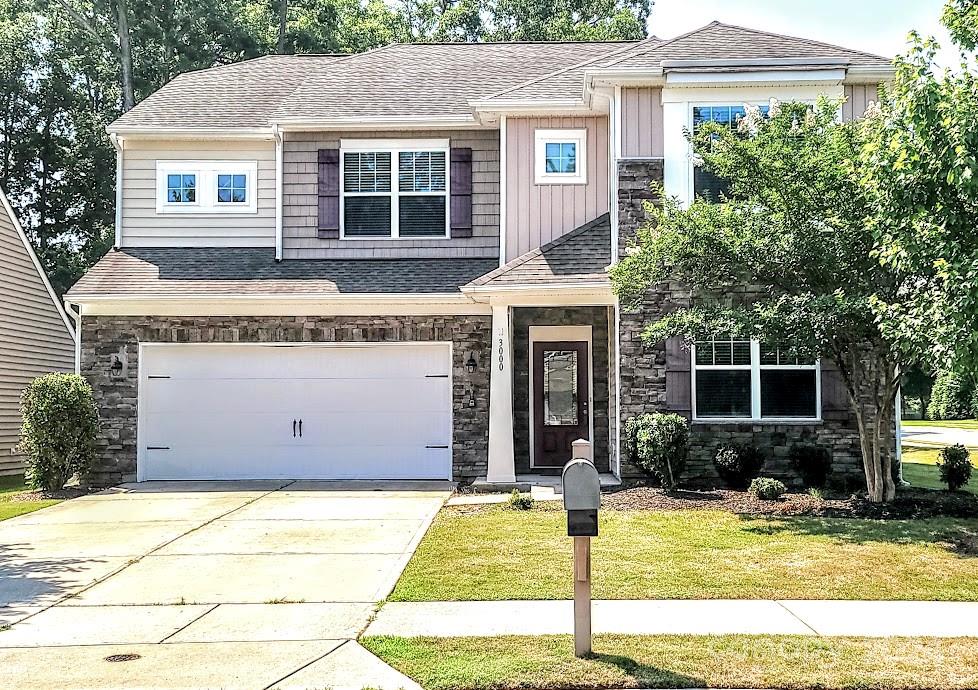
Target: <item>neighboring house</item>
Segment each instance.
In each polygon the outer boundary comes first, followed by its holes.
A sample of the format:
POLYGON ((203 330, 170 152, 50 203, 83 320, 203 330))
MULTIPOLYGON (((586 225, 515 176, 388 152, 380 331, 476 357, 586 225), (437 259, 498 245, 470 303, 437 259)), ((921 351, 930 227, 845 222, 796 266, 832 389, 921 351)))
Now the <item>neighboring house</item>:
POLYGON ((15 474, 23 471, 23 457, 17 451, 21 427, 20 396, 27 384, 36 377, 50 372, 74 370, 76 349, 73 329, 4 193, 0 189, 0 475, 15 474))
POLYGON ((606 271, 645 219, 644 202, 655 200, 651 182, 685 201, 720 184, 692 165, 684 130, 707 118, 731 123, 745 103, 847 96, 842 116, 858 117, 893 70, 882 57, 827 44, 715 23, 675 39, 611 43, 398 44, 352 56, 271 56, 180 76, 108 127, 118 152, 117 245, 67 295, 81 311, 81 369, 96 389, 104 431, 95 483, 125 479, 312 478, 416 478, 511 483, 520 475, 556 473, 569 458, 571 440, 589 437, 598 469, 615 476, 633 473, 619 449, 623 420, 642 412, 673 409, 693 419, 693 479, 711 477, 710 459, 719 441, 749 440, 767 448, 779 473, 790 445, 804 439, 831 446, 838 472, 860 470, 856 431, 835 373, 812 362, 789 362, 759 343, 705 343, 691 353, 672 342, 648 348, 638 339, 642 324, 685 298, 677 285, 653 291, 642 313, 626 313, 615 300, 606 271))

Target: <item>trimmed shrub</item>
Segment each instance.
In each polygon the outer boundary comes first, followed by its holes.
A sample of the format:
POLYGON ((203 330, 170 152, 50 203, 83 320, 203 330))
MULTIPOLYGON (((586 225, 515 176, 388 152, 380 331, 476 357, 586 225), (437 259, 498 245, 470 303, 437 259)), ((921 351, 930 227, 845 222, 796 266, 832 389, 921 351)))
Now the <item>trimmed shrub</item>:
POLYGON ((940 451, 937 464, 942 482, 947 485, 950 491, 956 491, 969 482, 973 470, 968 449, 963 444, 956 444, 945 448, 940 451))
POLYGON ((626 422, 625 433, 628 452, 631 460, 647 473, 658 479, 661 486, 667 490, 672 490, 677 486, 687 461, 689 446, 689 422, 683 417, 676 414, 653 413, 632 418, 626 422))
POLYGON ((733 488, 745 489, 754 478, 758 476, 764 464, 765 460, 759 449, 751 444, 733 444, 719 447, 714 459, 714 463, 719 474, 724 481, 733 488))
POLYGON ((781 481, 771 478, 759 477, 752 480, 748 489, 749 493, 759 499, 764 500, 777 500, 786 493, 787 488, 781 481))
POLYGON ((790 460, 801 476, 805 487, 824 488, 831 468, 831 455, 828 450, 823 447, 809 444, 798 444, 791 447, 788 455, 790 460))
POLYGON ((517 489, 513 489, 508 498, 508 504, 511 509, 516 510, 524 511, 532 509, 534 505, 534 500, 531 494, 521 494, 517 489))
POLYGON ((36 489, 59 490, 77 473, 85 473, 95 458, 95 446, 99 428, 98 414, 91 387, 80 375, 66 373, 52 373, 34 379, 21 394, 23 422, 19 447, 26 456, 26 477, 29 485, 36 489))
POLYGON ((938 376, 933 388, 927 411, 928 416, 935 420, 944 420, 967 419, 972 417, 972 406, 973 386, 967 378, 954 372, 944 372, 938 376))

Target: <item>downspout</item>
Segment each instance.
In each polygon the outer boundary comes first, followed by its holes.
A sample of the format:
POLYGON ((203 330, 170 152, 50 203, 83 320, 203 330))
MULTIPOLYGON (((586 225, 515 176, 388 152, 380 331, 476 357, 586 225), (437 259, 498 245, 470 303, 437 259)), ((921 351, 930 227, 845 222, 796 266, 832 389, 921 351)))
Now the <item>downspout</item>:
POLYGON ((115 205, 115 232, 114 249, 118 250, 122 246, 123 200, 123 176, 124 154, 124 139, 120 138, 117 134, 113 133, 109 135, 111 142, 116 151, 116 174, 115 205))
POLYGON ((79 306, 77 312, 73 307, 74 305, 65 298, 64 303, 65 311, 75 324, 74 333, 74 368, 75 374, 81 374, 81 307, 79 306))
POLYGON ((506 193, 507 183, 507 151, 508 147, 507 134, 507 116, 500 115, 500 204, 499 227, 499 266, 502 267, 506 262, 507 230, 506 226, 507 210, 507 197, 506 193))
POLYGON ((275 261, 280 262, 283 258, 283 188, 284 136, 277 124, 272 124, 272 132, 275 144, 275 261))

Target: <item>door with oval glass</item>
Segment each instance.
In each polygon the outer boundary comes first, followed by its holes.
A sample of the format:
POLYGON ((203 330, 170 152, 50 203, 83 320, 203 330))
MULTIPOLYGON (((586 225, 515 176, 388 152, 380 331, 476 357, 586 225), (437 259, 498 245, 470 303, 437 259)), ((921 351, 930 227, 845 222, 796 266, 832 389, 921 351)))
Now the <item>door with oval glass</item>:
POLYGON ((571 459, 572 441, 579 439, 589 439, 590 433, 588 343, 581 341, 535 342, 533 350, 533 403, 534 455, 532 465, 537 468, 562 467, 571 459))

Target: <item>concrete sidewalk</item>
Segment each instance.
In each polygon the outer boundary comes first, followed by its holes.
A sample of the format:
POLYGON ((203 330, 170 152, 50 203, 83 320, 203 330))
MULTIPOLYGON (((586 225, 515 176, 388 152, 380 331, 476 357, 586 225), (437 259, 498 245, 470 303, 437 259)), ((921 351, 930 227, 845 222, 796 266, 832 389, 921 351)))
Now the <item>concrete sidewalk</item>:
MULTIPOLYGON (((593 602, 593 632, 640 635, 663 634, 755 634, 887 637, 892 636, 978 637, 978 603, 966 602, 882 601, 665 600, 621 600, 593 602)), ((396 602, 385 605, 365 631, 365 635, 458 637, 467 636, 534 635, 572 634, 573 630, 572 601, 479 601, 475 602, 396 602)))

